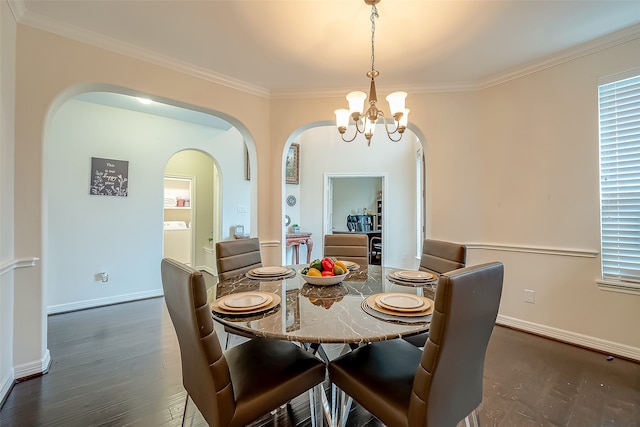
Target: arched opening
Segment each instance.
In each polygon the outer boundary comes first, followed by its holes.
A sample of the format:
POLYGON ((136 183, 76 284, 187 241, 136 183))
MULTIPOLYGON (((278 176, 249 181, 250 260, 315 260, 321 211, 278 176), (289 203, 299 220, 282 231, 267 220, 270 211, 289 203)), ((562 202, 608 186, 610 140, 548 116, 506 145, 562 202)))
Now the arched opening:
MULTIPOLYGON (((395 143, 389 141, 383 131, 375 133, 369 148, 365 140, 346 143, 342 141, 333 124, 323 123, 313 123, 292 135, 286 145, 283 157, 283 239, 294 231, 293 226, 298 225, 302 233, 311 233, 313 247, 312 260, 322 255, 323 236, 328 233, 348 231, 347 215, 369 215, 372 228, 365 231, 379 232, 383 243, 381 263, 400 268, 416 268, 424 235, 425 190, 424 183, 425 158, 419 131, 407 130, 401 142, 395 143), (286 156, 293 144, 297 144, 298 161, 297 182, 291 183, 287 182, 286 156), (352 197, 342 197, 338 207, 334 205, 334 184, 354 186, 352 197), (370 183, 370 179, 379 181, 379 188, 370 183), (286 202, 295 198, 295 206, 286 202)), ((292 248, 284 248, 283 263, 293 263, 292 248)), ((300 249, 300 263, 307 261, 304 249, 300 249)))
MULTIPOLYGON (((255 148, 246 131, 209 112, 191 110, 185 111, 184 107, 156 102, 149 111, 123 88, 118 92, 83 92, 59 102, 48 121, 43 152, 43 283, 46 291, 45 306, 48 313, 62 312, 162 295, 158 264, 163 255, 164 181, 166 173, 197 177, 198 162, 206 160, 218 191, 211 190, 209 214, 197 214, 212 217, 209 221, 196 220, 197 228, 191 239, 191 260, 194 267, 212 270, 215 265, 212 252, 207 254, 203 249, 218 240, 233 238, 233 229, 243 223, 246 231, 255 233, 255 181, 246 180, 245 167, 247 155, 255 157, 255 148), (119 161, 127 165, 127 195, 90 194, 91 163, 94 158, 119 161), (179 160, 182 165, 176 170, 172 163, 179 160)), ((204 181, 196 178, 195 189, 203 187, 204 181)))

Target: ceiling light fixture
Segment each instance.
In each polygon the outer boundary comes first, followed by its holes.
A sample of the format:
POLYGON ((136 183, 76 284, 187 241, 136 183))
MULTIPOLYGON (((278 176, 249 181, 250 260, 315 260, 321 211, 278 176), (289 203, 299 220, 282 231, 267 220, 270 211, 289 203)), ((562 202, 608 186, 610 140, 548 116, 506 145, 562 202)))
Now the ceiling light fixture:
POLYGON ((382 117, 388 138, 395 142, 400 141, 408 123, 408 115, 410 110, 405 107, 406 92, 393 92, 386 97, 395 123, 395 129, 390 130, 387 122, 384 118, 384 113, 376 107, 377 97, 374 79, 380 74, 375 68, 375 18, 379 17, 376 5, 382 0, 363 0, 366 4, 371 6, 371 70, 365 74, 371 79, 369 95, 369 108, 363 113, 365 100, 367 96, 364 92, 358 91, 350 92, 346 97, 349 103, 349 109, 341 109, 335 110, 336 124, 343 140, 347 142, 353 141, 359 133, 364 133, 369 147, 375 128, 376 122, 382 117), (351 118, 355 123, 355 131, 353 137, 345 140, 345 134, 351 118), (398 134, 397 140, 393 137, 398 134))

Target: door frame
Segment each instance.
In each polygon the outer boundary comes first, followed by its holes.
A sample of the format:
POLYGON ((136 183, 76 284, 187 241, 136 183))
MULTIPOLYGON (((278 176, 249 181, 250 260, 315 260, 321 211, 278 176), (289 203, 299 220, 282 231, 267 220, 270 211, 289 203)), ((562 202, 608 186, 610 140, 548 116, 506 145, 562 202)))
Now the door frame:
POLYGON ((387 210, 388 203, 385 202, 385 194, 388 194, 388 186, 389 178, 387 172, 369 172, 365 173, 325 173, 324 178, 323 191, 324 199, 323 204, 324 208, 323 217, 323 234, 322 239, 324 242, 324 235, 332 233, 333 187, 333 178, 380 178, 382 181, 382 225, 382 229, 381 233, 382 239, 382 252, 381 265, 384 265, 383 260, 386 247, 386 221, 388 217, 387 210))

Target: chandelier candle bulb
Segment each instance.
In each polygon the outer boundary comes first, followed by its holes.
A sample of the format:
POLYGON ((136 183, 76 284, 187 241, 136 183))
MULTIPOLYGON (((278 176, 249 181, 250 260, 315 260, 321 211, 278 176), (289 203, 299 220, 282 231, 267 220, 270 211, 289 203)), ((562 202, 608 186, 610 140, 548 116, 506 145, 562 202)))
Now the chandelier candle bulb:
MULTIPOLYGON (((407 92, 400 91, 398 92, 394 92, 388 95, 386 99, 389 104, 390 109, 391 113, 394 117, 394 118, 398 115, 403 115, 405 108, 405 100, 407 96, 407 92)), ((398 121, 397 117, 395 121, 398 121)))
POLYGON ((361 115, 364 110, 364 103, 367 96, 365 92, 359 91, 351 91, 346 97, 349 104, 349 110, 354 121, 358 121, 361 115))
POLYGON ((336 116, 336 124, 338 128, 340 133, 344 133, 349 123, 349 118, 350 114, 349 110, 345 109, 338 109, 334 111, 334 112, 336 116))
POLYGON ((400 120, 398 124, 398 130, 401 134, 405 130, 408 122, 408 117, 410 110, 411 109, 405 108, 402 117, 400 117, 400 120))

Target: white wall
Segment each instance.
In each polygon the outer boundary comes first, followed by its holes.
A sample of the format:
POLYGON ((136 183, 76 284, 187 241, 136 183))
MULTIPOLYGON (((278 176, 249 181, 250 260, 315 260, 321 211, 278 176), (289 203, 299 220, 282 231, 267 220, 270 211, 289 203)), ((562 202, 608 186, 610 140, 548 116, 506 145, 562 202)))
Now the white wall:
POLYGON ((502 322, 565 340, 640 359, 640 308, 640 297, 600 290, 595 282, 601 277, 599 209, 598 79, 636 67, 640 73, 640 38, 632 41, 543 70, 479 92, 482 109, 478 111, 482 124, 478 142, 482 149, 477 160, 482 166, 481 207, 479 233, 471 243, 479 242, 492 248, 471 250, 471 262, 478 262, 497 259, 506 263, 506 277, 500 313, 502 322), (525 288, 536 292, 535 305, 524 302, 525 288))
POLYGON ((14 217, 13 213, 14 199, 13 179, 14 171, 15 112, 14 108, 15 96, 15 57, 16 25, 11 12, 6 2, 2 1, 0 5, 0 158, 0 400, 1 402, 13 383, 14 376, 13 361, 13 348, 14 278, 13 269, 15 264, 14 257, 14 217))
MULTIPOLYGON (((302 133, 300 139, 300 213, 302 230, 313 232, 314 247, 312 259, 319 258, 322 254, 324 227, 325 174, 352 174, 356 176, 364 174, 386 176, 388 191, 383 195, 386 211, 385 228, 383 232, 384 255, 383 260, 385 265, 401 268, 413 268, 418 264, 415 258, 416 238, 416 190, 415 185, 416 167, 416 152, 419 147, 412 133, 408 131, 401 143, 391 143, 381 127, 374 136, 370 148, 363 138, 350 143, 343 143, 334 126, 324 126, 310 129, 302 133)), ((375 200, 376 192, 369 196, 375 200)))
POLYGON ((173 154, 186 148, 194 148, 210 154, 218 163, 222 179, 223 206, 229 207, 223 213, 222 237, 228 237, 229 224, 245 220, 249 213, 235 213, 236 204, 250 205, 250 191, 242 173, 237 173, 244 161, 244 144, 237 131, 223 131, 140 113, 70 99, 56 112, 45 142, 44 177, 48 214, 46 220, 47 305, 49 312, 58 312, 162 294, 159 268, 163 244, 163 179, 167 162, 173 154), (89 196, 91 156, 129 161, 129 197, 89 196), (102 271, 109 272, 109 282, 96 281, 96 274, 102 271))

